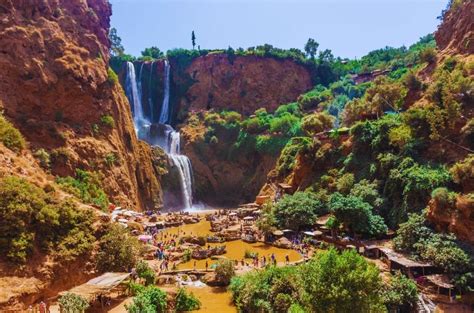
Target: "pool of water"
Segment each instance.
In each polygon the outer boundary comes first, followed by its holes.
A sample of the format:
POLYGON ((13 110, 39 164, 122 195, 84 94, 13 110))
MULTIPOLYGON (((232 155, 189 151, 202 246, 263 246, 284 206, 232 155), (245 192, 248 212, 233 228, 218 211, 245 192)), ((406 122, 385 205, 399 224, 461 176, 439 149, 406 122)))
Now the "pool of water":
POLYGON ((186 289, 194 294, 201 302, 201 306, 200 310, 192 312, 211 313, 233 313, 237 312, 235 306, 233 306, 231 293, 226 290, 226 288, 220 287, 213 287, 206 286, 202 287, 186 287, 186 289))
MULTIPOLYGON (((211 243, 210 246, 226 245, 226 252, 223 256, 229 259, 239 261, 239 265, 244 256, 246 250, 247 251, 258 253, 259 257, 265 256, 268 262, 271 254, 274 254, 276 259, 279 264, 284 264, 286 255, 288 255, 290 262, 301 260, 302 256, 296 251, 289 249, 283 249, 279 248, 259 242, 255 243, 247 243, 240 240, 237 240, 218 244, 211 243)), ((179 234, 181 236, 187 235, 204 236, 213 234, 210 230, 210 222, 202 219, 199 223, 193 224, 189 224, 171 228, 165 230, 162 234, 173 235, 179 234)), ((194 262, 196 262, 196 269, 205 269, 206 260, 208 262, 208 266, 211 267, 216 261, 209 259, 202 260, 192 260, 178 265, 178 269, 194 269, 194 262)), ((249 262, 252 260, 246 260, 249 262)))

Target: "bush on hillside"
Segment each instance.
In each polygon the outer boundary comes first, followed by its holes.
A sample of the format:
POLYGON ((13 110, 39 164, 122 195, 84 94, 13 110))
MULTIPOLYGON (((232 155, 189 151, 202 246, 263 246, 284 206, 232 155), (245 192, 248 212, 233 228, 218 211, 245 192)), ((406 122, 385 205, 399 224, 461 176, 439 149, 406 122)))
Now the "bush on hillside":
POLYGON ((331 129, 333 126, 334 121, 334 117, 333 117, 326 113, 322 112, 320 113, 315 113, 305 116, 302 120, 301 127, 305 133, 309 136, 313 136, 321 132, 331 129))
POLYGON ((13 124, 6 120, 4 116, 0 114, 0 141, 8 148, 16 152, 18 152, 25 148, 26 144, 25 140, 21 134, 19 130, 14 127, 13 124))
POLYGON ((89 252, 95 239, 92 235, 92 228, 93 216, 91 212, 79 209, 76 204, 69 200, 59 201, 39 188, 18 177, 10 176, 0 179, 0 232, 4 234, 0 240, 0 252, 9 260, 15 263, 25 263, 33 252, 35 245, 44 252, 51 253, 65 261, 71 260, 82 254, 89 252))
POLYGON ((108 198, 101 186, 101 180, 97 172, 90 172, 78 169, 76 171, 76 178, 68 177, 57 177, 56 181, 64 190, 73 194, 82 200, 87 203, 96 205, 102 209, 106 209, 109 203, 108 198))

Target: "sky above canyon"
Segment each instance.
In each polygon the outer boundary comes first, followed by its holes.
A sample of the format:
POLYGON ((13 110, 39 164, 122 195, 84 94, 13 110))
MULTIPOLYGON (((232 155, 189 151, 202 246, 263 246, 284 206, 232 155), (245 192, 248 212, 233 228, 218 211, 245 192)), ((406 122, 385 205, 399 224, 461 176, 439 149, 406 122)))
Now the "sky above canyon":
POLYGON ((201 49, 250 47, 267 43, 280 48, 302 48, 309 37, 313 38, 320 43, 320 49, 331 49, 335 56, 352 58, 364 56, 369 51, 387 46, 398 47, 404 45, 408 46, 416 42, 418 38, 434 31, 439 23, 437 17, 446 6, 448 0, 110 0, 113 8, 112 25, 117 29, 127 53, 138 56, 145 47, 156 46, 164 51, 174 48, 191 48, 191 31, 194 30, 197 38, 196 43, 201 49))

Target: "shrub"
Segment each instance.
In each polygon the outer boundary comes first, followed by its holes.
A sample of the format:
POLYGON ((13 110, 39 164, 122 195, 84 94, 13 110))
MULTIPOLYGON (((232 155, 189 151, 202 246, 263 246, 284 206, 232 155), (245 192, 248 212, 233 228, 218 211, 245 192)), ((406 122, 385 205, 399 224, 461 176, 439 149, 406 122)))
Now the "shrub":
POLYGON ((235 274, 233 261, 231 260, 223 259, 225 260, 219 260, 215 269, 215 271, 216 277, 218 281, 225 285, 229 284, 231 279, 235 274))
POLYGON ((25 148, 26 144, 25 140, 21 134, 19 130, 14 127, 13 124, 8 121, 0 113, 0 141, 8 148, 16 152, 18 152, 25 148))
POLYGON ((155 274, 154 270, 150 267, 146 261, 141 260, 137 263, 136 267, 136 271, 139 278, 143 278, 145 281, 145 285, 149 285, 154 284, 155 280, 155 274))
POLYGON ((435 62, 436 60, 436 53, 435 48, 431 47, 427 47, 421 51, 420 54, 420 60, 423 62, 429 63, 430 64, 435 62))
POLYGON ((466 192, 472 191, 474 188, 474 154, 469 154, 465 159, 460 161, 455 164, 450 168, 450 172, 453 177, 454 182, 462 186, 466 192))
POLYGON ((432 193, 431 196, 436 203, 436 204, 442 208, 449 208, 454 206, 456 201, 456 193, 452 192, 450 192, 447 188, 443 187, 438 187, 440 188, 436 188, 432 193))
POLYGON ((295 116, 291 114, 287 113, 286 113, 278 117, 273 118, 270 122, 270 131, 273 133, 277 133, 283 135, 294 135, 298 132, 296 130, 299 126, 299 119, 295 116))
POLYGON ((287 228, 297 230, 312 226, 318 214, 323 214, 325 210, 324 206, 314 193, 308 192, 297 192, 292 195, 286 195, 274 205, 273 212, 277 225, 283 229, 287 228))
POLYGON ((157 287, 153 286, 148 286, 140 291, 133 299, 133 302, 129 305, 125 306, 127 312, 132 313, 165 313, 167 308, 167 302, 166 293, 157 287))
POLYGON ((110 115, 103 115, 100 120, 103 125, 110 128, 114 128, 115 126, 115 122, 114 118, 110 115))
POLYGON ((70 313, 80 313, 85 312, 85 311, 89 306, 89 304, 87 300, 83 297, 79 295, 72 293, 68 292, 60 297, 58 300, 59 305, 61 309, 61 312, 70 313))
POLYGON ((179 312, 191 311, 200 309, 201 305, 200 301, 192 294, 193 293, 188 294, 184 288, 179 288, 179 289, 176 296, 176 311, 179 312))
POLYGON ((339 192, 344 194, 348 194, 353 186, 355 181, 354 174, 350 173, 345 173, 345 174, 338 178, 336 183, 336 187, 339 192))
POLYGON ((107 71, 108 77, 108 82, 113 85, 117 84, 119 81, 118 77, 114 70, 113 69, 109 67, 107 71))
POLYGON ((334 118, 326 113, 322 112, 323 113, 315 113, 305 116, 302 120, 301 126, 304 132, 309 136, 313 136, 319 133, 332 128, 334 122, 334 118))
POLYGON ((136 264, 141 251, 141 246, 137 238, 129 234, 127 230, 120 225, 116 224, 110 224, 106 233, 100 240, 99 245, 99 251, 97 255, 97 268, 101 271, 122 271, 129 272, 136 264))
POLYGON ((41 167, 45 169, 49 169, 51 165, 51 159, 49 154, 45 149, 41 148, 42 149, 38 149, 34 154, 34 155, 39 161, 41 167))
POLYGON ((389 136, 390 144, 401 149, 402 149, 408 145, 409 143, 413 141, 413 137, 412 134, 411 129, 408 125, 404 124, 397 127, 390 129, 389 136))
POLYGON ((105 157, 105 162, 108 167, 112 167, 114 165, 118 163, 118 158, 116 153, 108 153, 105 157))
POLYGON ((101 187, 101 184, 99 174, 95 172, 90 172, 77 169, 76 172, 76 178, 68 177, 57 177, 56 181, 64 190, 73 194, 78 197, 85 202, 93 204, 103 209, 106 209, 109 203, 107 196, 101 187))
POLYGON ((11 261, 17 263, 24 263, 32 253, 35 243, 41 251, 52 252, 65 261, 69 261, 80 255, 90 251, 94 238, 91 234, 93 217, 92 212, 79 209, 73 202, 66 200, 59 202, 41 189, 17 177, 11 176, 0 179, 0 232, 4 234, 0 240, 0 252, 11 261))
POLYGON ((416 284, 412 279, 408 278, 399 272, 398 271, 395 275, 391 276, 389 283, 385 287, 382 294, 384 304, 389 308, 396 308, 402 306, 406 306, 411 307, 415 305, 418 300, 418 292, 416 284))
POLYGON ((420 89, 422 85, 421 81, 417 78, 416 74, 414 71, 410 71, 405 75, 404 80, 405 86, 410 90, 416 91, 420 89))

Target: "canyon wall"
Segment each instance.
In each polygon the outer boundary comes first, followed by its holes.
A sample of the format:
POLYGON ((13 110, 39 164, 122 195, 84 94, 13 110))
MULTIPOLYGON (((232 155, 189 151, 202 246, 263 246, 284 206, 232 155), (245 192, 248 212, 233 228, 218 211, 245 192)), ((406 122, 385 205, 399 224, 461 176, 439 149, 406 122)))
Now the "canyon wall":
POLYGON ((43 147, 52 157, 51 172, 55 175, 74 176, 76 168, 101 172, 105 191, 115 203, 132 208, 143 209, 161 206, 161 187, 154 168, 150 148, 136 139, 128 101, 114 74, 108 69, 109 41, 107 36, 110 23, 111 7, 107 0, 30 0, 26 1, 2 0, 0 6, 0 98, 5 116, 13 122, 29 142, 33 151, 43 147))
POLYGON ((254 56, 237 56, 231 57, 226 54, 210 54, 195 59, 185 71, 194 81, 185 94, 179 101, 180 107, 185 110, 195 111, 212 109, 219 111, 226 109, 233 110, 246 115, 251 115, 256 109, 265 108, 269 111, 274 111, 279 105, 295 101, 298 96, 312 87, 310 73, 304 66, 300 65, 289 59, 279 59, 254 56))

